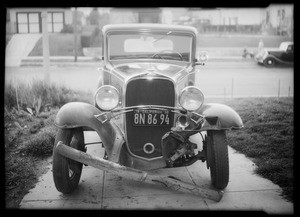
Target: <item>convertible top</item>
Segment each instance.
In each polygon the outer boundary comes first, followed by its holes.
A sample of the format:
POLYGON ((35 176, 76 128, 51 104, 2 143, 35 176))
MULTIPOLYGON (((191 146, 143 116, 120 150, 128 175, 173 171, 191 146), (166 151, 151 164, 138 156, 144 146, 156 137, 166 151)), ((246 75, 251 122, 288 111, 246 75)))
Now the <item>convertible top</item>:
POLYGON ((113 24, 105 25, 102 29, 103 34, 105 34, 110 31, 123 30, 146 30, 144 31, 151 30, 156 30, 175 31, 189 32, 196 35, 198 34, 197 29, 191 26, 175 25, 168 24, 164 24, 144 23, 132 23, 128 24, 113 24))

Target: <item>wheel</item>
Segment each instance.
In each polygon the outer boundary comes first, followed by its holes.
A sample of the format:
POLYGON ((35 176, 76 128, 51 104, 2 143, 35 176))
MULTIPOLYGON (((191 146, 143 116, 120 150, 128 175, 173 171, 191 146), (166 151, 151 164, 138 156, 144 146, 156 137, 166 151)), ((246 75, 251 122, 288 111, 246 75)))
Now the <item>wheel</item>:
MULTIPOLYGON (((70 193, 76 189, 78 185, 81 176, 82 168, 82 163, 77 162, 73 160, 67 158, 61 155, 54 151, 53 152, 53 160, 52 164, 54 182, 57 189, 59 191, 66 194, 70 193)), ((58 133, 57 133, 55 141, 55 145, 60 141, 69 146, 81 151, 84 151, 85 147, 84 146, 84 137, 82 128, 77 128, 73 129, 59 129, 58 133)))
POLYGON ((210 168, 210 173, 212 185, 217 189, 223 189, 228 185, 229 179, 229 169, 228 150, 226 136, 226 132, 223 130, 219 131, 207 131, 206 144, 206 156, 207 168, 210 168))
POLYGON ((263 62, 266 67, 273 67, 275 64, 275 60, 273 58, 269 57, 267 57, 263 62))

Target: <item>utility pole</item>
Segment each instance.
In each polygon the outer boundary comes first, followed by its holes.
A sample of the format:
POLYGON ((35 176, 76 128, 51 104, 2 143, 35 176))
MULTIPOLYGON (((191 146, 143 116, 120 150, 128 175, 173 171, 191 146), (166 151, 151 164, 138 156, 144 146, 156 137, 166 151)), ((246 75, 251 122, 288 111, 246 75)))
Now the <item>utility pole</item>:
POLYGON ((74 62, 77 62, 77 7, 75 7, 74 18, 74 62))
POLYGON ((49 73, 50 60, 49 55, 50 57, 49 46, 48 30, 48 26, 47 17, 48 19, 47 9, 43 9, 42 14, 42 30, 43 48, 43 57, 44 75, 44 83, 46 84, 50 82, 50 71, 49 73))

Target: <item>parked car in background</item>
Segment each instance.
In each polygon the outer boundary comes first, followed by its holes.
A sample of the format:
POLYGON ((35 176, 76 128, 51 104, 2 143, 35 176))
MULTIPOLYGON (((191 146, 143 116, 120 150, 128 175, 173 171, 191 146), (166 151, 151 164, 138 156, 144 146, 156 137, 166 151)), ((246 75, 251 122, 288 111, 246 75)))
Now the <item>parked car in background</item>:
POLYGON ((95 94, 94 105, 77 102, 68 103, 61 108, 56 117, 56 124, 59 128, 55 143, 53 155, 53 176, 55 185, 58 191, 65 193, 71 193, 78 185, 84 160, 92 159, 98 165, 105 165, 106 169, 113 166, 113 171, 125 175, 130 172, 140 181, 146 179, 147 174, 136 169, 146 171, 161 168, 189 166, 199 160, 206 163, 211 175, 212 186, 218 190, 225 189, 229 181, 228 141, 226 137, 226 130, 241 129, 243 125, 241 118, 233 109, 226 105, 215 103, 204 103, 204 96, 199 87, 195 86, 195 72, 201 77, 201 69, 196 65, 202 65, 207 58, 206 54, 197 55, 196 51, 197 39, 197 31, 194 27, 162 24, 116 24, 103 26, 103 61, 99 73, 98 89, 95 94), (106 161, 85 156, 84 130, 96 131, 101 139, 106 153, 104 157, 106 161), (195 143, 191 142, 188 138, 198 133, 201 139, 195 143), (72 160, 65 155, 73 156, 72 160), (205 135, 200 134, 205 131, 205 135), (62 148, 67 150, 62 152, 62 148))
POLYGON ((272 67, 276 65, 277 64, 293 64, 294 60, 294 46, 293 42, 282 42, 279 47, 278 49, 264 49, 255 56, 256 61, 261 64, 265 65, 267 67, 272 67))

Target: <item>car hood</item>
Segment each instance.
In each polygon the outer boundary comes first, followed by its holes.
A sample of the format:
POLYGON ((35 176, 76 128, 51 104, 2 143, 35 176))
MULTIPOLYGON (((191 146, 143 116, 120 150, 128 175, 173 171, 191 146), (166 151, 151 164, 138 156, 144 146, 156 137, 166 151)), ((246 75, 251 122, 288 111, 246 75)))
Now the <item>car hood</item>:
POLYGON ((173 64, 163 63, 148 63, 150 62, 145 63, 137 62, 139 63, 134 62, 130 62, 132 63, 120 64, 115 66, 111 68, 112 73, 116 73, 120 76, 125 80, 127 80, 133 77, 140 76, 146 76, 148 75, 154 77, 164 76, 172 79, 175 81, 188 75, 188 70, 191 70, 191 68, 188 68, 187 65, 185 66, 173 64))
POLYGON ((265 51, 270 52, 283 52, 284 50, 277 48, 267 48, 269 49, 264 49, 265 51))

